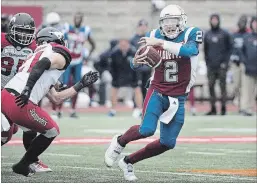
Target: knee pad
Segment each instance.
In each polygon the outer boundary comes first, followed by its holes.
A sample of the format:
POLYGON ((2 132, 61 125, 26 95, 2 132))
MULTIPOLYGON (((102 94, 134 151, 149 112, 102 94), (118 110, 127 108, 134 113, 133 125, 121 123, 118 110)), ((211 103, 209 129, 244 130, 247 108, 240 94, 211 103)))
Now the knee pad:
POLYGON ((48 130, 45 130, 47 131, 43 134, 41 134, 48 138, 53 138, 59 135, 60 134, 59 127, 54 127, 48 130))
POLYGON ((154 135, 155 131, 155 129, 148 127, 144 126, 140 126, 139 132, 141 132, 139 133, 145 137, 148 137, 154 135))
POLYGON ((176 145, 176 139, 171 139, 165 138, 167 139, 160 139, 160 142, 161 144, 166 146, 170 149, 174 149, 176 145))

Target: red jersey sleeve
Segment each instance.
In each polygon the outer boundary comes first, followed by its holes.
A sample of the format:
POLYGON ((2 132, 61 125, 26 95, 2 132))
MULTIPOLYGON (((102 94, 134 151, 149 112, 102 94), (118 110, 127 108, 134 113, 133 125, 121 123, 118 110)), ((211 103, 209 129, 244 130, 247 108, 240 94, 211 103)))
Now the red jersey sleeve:
POLYGON ((69 49, 64 46, 57 44, 51 44, 52 48, 53 51, 60 54, 65 58, 66 62, 66 64, 63 69, 66 69, 69 65, 71 61, 71 55, 69 49))

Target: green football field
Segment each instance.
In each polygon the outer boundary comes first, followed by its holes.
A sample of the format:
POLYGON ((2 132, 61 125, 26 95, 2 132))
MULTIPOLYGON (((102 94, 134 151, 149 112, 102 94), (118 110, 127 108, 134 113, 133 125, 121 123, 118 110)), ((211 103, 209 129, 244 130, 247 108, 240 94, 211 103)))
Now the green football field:
MULTIPOLYGON (((206 117, 204 116, 195 116, 195 117, 188 115, 175 149, 167 152, 160 156, 145 160, 134 165, 135 173, 141 183, 148 182, 154 183, 169 182, 183 183, 192 182, 224 182, 243 183, 247 182, 256 183, 257 179, 256 132, 256 116, 252 117, 244 117, 235 115, 206 117)), ((109 142, 113 135, 123 132, 132 125, 140 123, 140 120, 134 119, 127 113, 123 113, 113 118, 108 117, 104 114, 94 113, 80 114, 80 118, 76 120, 64 116, 59 122, 61 133, 54 143, 49 147, 47 151, 40 156, 41 160, 52 168, 53 172, 49 173, 36 174, 29 178, 18 175, 11 171, 12 164, 18 162, 24 153, 24 149, 21 140, 21 130, 17 133, 9 144, 2 147, 1 162, 2 182, 14 183, 19 182, 25 183, 29 182, 33 183, 38 182, 67 182, 71 183, 78 182, 104 182, 117 183, 126 182, 123 178, 123 174, 117 166, 110 169, 104 165, 104 154, 109 142)), ((153 138, 130 144, 124 150, 124 155, 131 153, 141 148, 146 144, 159 136, 159 130, 158 128, 153 138)))

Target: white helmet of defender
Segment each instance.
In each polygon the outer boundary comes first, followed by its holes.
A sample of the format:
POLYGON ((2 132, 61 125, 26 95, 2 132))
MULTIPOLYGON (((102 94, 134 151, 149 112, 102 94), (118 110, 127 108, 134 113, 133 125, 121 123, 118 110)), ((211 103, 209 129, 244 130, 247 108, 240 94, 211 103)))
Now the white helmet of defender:
POLYGON ((172 39, 176 38, 179 34, 181 32, 186 28, 187 20, 187 16, 184 11, 180 6, 176 5, 168 5, 162 10, 160 14, 160 18, 159 22, 161 33, 162 35, 172 39))

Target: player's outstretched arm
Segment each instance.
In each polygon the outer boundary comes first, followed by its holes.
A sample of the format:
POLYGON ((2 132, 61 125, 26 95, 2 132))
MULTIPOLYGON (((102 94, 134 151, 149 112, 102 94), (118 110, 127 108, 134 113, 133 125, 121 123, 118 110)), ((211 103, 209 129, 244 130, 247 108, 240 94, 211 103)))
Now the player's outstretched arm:
POLYGON ((72 97, 77 94, 80 90, 88 86, 89 86, 98 80, 99 76, 98 72, 94 72, 90 71, 91 72, 86 73, 80 81, 73 86, 69 88, 62 91, 56 91, 55 87, 52 87, 48 93, 47 96, 53 103, 57 104, 57 105, 61 103, 67 99, 72 97))
POLYGON ((67 62, 65 61, 70 60, 66 58, 61 54, 57 53, 53 53, 49 58, 47 57, 45 57, 36 62, 36 63, 32 69, 29 76, 25 87, 21 94, 17 97, 16 98, 16 102, 17 106, 23 107, 27 104, 32 90, 37 81, 46 70, 53 69, 64 69, 67 64, 67 62))

